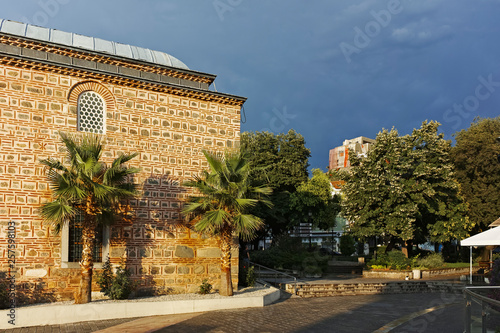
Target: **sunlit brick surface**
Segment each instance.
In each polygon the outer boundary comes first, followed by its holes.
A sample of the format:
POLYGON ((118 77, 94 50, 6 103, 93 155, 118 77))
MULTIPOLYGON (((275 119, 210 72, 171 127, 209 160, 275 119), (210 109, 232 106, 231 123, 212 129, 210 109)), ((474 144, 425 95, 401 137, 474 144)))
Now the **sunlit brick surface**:
MULTIPOLYGON (((181 203, 189 194, 181 184, 207 166, 201 150, 224 151, 238 146, 240 129, 240 107, 233 102, 226 104, 219 98, 211 98, 209 91, 204 95, 187 91, 177 94, 175 89, 149 83, 150 89, 140 82, 101 75, 101 79, 95 74, 67 70, 64 74, 55 69, 28 66, 29 61, 21 62, 2 54, 0 67, 0 271, 8 271, 7 232, 7 221, 16 221, 16 266, 18 283, 26 282, 39 283, 42 290, 52 293, 57 299, 71 299, 79 284, 79 269, 61 268, 61 235, 53 235, 53 228, 43 223, 37 211, 41 204, 49 199, 50 193, 44 168, 38 161, 50 157, 63 158, 58 132, 78 132, 78 97, 85 109, 82 114, 91 118, 80 120, 81 131, 105 132, 104 161, 109 162, 123 153, 140 153, 129 165, 141 168, 141 172, 132 180, 139 185, 140 195, 130 202, 132 220, 118 222, 110 231, 110 255, 112 263, 118 263, 125 254, 134 277, 140 280, 142 289, 161 293, 195 291, 205 277, 217 287, 219 276, 218 242, 183 227, 184 221, 180 215, 181 203), (103 123, 95 116, 105 106, 103 123), (103 99, 98 102, 97 94, 103 99)), ((234 279, 237 279, 237 258, 234 262, 234 279)))

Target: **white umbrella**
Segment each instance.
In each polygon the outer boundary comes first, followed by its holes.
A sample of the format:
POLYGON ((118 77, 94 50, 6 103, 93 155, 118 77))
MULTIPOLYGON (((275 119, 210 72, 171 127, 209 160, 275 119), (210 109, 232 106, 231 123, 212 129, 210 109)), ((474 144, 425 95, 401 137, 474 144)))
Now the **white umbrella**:
POLYGON ((470 283, 472 283, 472 246, 500 246, 500 226, 493 228, 465 239, 460 242, 461 246, 470 246, 470 283))

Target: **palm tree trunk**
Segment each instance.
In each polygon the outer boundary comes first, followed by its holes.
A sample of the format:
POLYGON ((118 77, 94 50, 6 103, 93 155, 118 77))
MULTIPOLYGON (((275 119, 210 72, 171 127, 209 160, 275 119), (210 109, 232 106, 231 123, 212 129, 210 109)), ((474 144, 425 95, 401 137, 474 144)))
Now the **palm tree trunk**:
POLYGON ((219 294, 223 296, 233 296, 233 290, 231 274, 231 253, 232 233, 230 228, 226 227, 223 231, 221 235, 221 241, 220 245, 221 251, 221 280, 220 285, 219 294))
POLYGON ((83 241, 82 258, 80 263, 81 269, 81 276, 80 289, 75 298, 75 304, 82 304, 91 302, 92 275, 93 271, 93 254, 95 237, 96 233, 95 230, 94 223, 89 223, 84 220, 82 231, 82 243, 83 241))

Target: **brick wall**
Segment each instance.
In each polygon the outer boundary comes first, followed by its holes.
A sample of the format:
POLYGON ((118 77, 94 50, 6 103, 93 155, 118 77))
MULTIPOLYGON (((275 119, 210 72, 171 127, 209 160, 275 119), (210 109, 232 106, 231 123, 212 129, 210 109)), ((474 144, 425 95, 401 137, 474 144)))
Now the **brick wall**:
MULTIPOLYGON (((61 235, 54 235, 51 227, 43 224, 37 212, 39 205, 50 197, 44 168, 37 161, 50 157, 62 158, 58 131, 75 132, 77 121, 77 96, 82 87, 100 92, 107 104, 104 160, 109 162, 123 152, 141 154, 128 164, 142 169, 135 179, 141 190, 138 198, 130 202, 136 217, 132 222, 122 221, 111 228, 110 259, 116 264, 126 252, 133 275, 140 280, 143 288, 154 288, 161 292, 193 292, 205 277, 217 287, 220 273, 218 242, 177 225, 182 222, 179 212, 180 203, 188 194, 180 184, 206 166, 201 149, 224 151, 239 145, 240 107, 194 98, 182 97, 157 91, 141 89, 115 83, 101 82, 91 77, 66 75, 40 70, 19 68, 12 65, 0 65, 0 271, 8 271, 7 248, 7 222, 16 221, 16 264, 18 281, 39 282, 59 299, 70 299, 79 285, 79 269, 61 268, 61 235)), ((233 262, 233 280, 237 282, 237 258, 233 262)))

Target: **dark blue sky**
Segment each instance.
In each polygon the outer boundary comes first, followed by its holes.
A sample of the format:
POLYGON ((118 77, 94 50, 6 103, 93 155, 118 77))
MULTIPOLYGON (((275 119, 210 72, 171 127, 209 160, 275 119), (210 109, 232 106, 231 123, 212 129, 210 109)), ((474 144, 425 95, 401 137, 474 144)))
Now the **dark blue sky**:
POLYGON ((264 0, 19 0, 2 3, 2 18, 30 23, 166 52, 178 58, 194 70, 218 75, 215 83, 218 91, 245 96, 246 123, 242 124, 242 131, 271 131, 277 133, 294 129, 305 137, 307 147, 312 150, 311 167, 326 170, 329 149, 342 144, 343 140, 361 136, 374 138, 382 128, 397 128, 401 134, 406 134, 426 120, 437 120, 443 125, 439 128, 450 140, 453 133, 469 126, 474 117, 495 117, 499 115, 500 97, 500 0, 314 0, 284 0, 280 1, 264 0))

